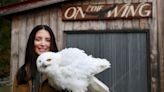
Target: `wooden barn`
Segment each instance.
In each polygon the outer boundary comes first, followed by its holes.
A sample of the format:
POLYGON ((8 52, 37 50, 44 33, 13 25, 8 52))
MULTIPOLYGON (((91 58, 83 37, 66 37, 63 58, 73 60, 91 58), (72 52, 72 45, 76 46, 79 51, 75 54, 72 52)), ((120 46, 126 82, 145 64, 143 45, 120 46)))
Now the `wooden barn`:
POLYGON ((12 21, 11 38, 11 81, 15 75, 15 74, 18 69, 24 62, 25 48, 28 37, 33 27, 39 24, 43 24, 48 25, 52 28, 56 38, 57 45, 60 50, 67 47, 77 47, 82 49, 86 51, 86 53, 91 54, 96 57, 107 58, 111 62, 112 68, 105 71, 97 75, 96 76, 102 81, 110 88, 111 92, 164 92, 164 25, 164 5, 163 7, 164 1, 162 0, 30 0, 24 2, 2 7, 0 9, 0 15, 12 21))

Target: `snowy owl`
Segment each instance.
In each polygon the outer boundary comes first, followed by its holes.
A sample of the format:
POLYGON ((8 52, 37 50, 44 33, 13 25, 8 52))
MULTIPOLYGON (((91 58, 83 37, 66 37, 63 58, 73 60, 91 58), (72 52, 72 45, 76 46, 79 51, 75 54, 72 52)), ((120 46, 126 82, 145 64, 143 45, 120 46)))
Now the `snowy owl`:
POLYGON ((85 92, 88 90, 87 88, 90 83, 91 85, 91 81, 95 80, 95 79, 94 75, 99 73, 107 69, 108 68, 110 68, 110 62, 105 59, 96 58, 92 57, 94 56, 88 55, 83 50, 76 48, 66 48, 56 53, 54 52, 46 52, 40 55, 37 59, 37 67, 38 71, 48 76, 48 80, 51 86, 60 89, 66 89, 71 91, 69 92, 85 92))

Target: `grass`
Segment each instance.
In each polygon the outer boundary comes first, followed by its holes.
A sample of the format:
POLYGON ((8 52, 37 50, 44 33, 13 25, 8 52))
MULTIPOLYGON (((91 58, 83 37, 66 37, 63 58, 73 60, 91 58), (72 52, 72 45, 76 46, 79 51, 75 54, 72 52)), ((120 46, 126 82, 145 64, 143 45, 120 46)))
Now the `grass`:
POLYGON ((6 86, 0 86, 0 92, 10 92, 10 87, 6 86))

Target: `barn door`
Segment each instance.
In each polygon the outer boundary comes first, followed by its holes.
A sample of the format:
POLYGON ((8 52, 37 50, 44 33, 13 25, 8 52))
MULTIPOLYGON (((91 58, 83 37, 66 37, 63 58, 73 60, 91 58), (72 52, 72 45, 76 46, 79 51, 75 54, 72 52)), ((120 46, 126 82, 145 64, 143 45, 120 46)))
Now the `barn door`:
POLYGON ((87 54, 91 54, 96 57, 99 57, 108 59, 111 63, 111 68, 106 70, 103 72, 97 75, 96 76, 102 81, 110 88, 111 92, 148 92, 148 75, 147 70, 148 66, 147 53, 147 37, 146 33, 119 33, 88 33, 66 32, 66 47, 76 47, 85 50, 87 54))

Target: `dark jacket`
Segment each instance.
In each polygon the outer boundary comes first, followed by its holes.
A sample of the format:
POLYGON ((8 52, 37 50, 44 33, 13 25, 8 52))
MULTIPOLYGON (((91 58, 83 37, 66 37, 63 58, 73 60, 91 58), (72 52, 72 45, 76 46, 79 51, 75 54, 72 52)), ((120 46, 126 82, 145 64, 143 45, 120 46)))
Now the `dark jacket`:
MULTIPOLYGON (((13 83, 13 92, 32 92, 32 81, 31 80, 29 81, 25 84, 18 85, 16 78, 16 76, 13 83)), ((51 87, 49 83, 48 84, 48 79, 46 78, 45 77, 42 83, 41 82, 40 92, 68 92, 65 90, 61 90, 61 91, 54 89, 56 88, 51 87)))

